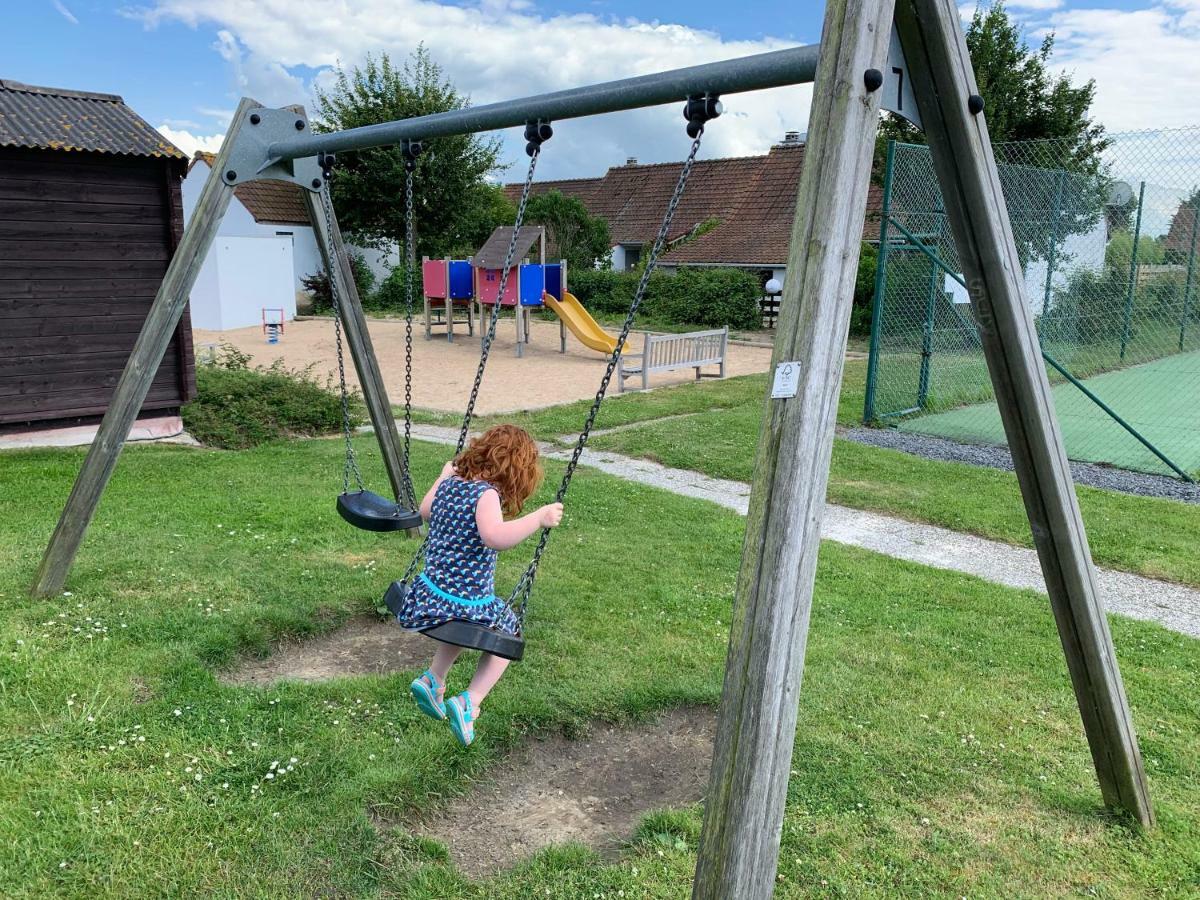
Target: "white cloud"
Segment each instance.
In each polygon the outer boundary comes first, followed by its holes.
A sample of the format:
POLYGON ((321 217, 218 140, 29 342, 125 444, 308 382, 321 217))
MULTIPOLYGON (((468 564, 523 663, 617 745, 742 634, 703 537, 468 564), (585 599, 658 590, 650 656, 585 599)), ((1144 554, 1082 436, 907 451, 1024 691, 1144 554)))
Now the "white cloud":
POLYGON ((74 25, 80 25, 79 20, 61 0, 53 0, 52 4, 55 10, 59 13, 69 22, 74 25))
POLYGON ((159 125, 157 129, 161 134, 190 157, 194 156, 197 151, 218 152, 224 139, 224 133, 209 135, 197 135, 188 130, 174 128, 165 123, 159 125))
MULTIPOLYGON (((324 0, 158 0, 152 8, 135 14, 150 27, 166 21, 217 26, 216 50, 229 66, 235 94, 251 96, 271 106, 304 101, 311 109, 311 90, 332 65, 361 63, 368 52, 386 51, 399 63, 422 41, 456 86, 478 104, 788 47, 784 41, 727 41, 712 33, 674 24, 602 20, 590 15, 539 15, 523 0, 488 0, 478 5, 458 6, 420 0, 362 0, 353 4, 331 4, 324 0), (315 78, 297 74, 297 66, 317 71, 315 78)), ((543 177, 597 174, 633 155, 646 162, 680 159, 689 145, 677 104, 673 106, 556 123, 556 137, 546 148, 538 173, 543 177)), ((812 90, 804 86, 725 97, 727 116, 709 126, 704 156, 762 153, 787 130, 805 130, 812 90)), ((519 130, 505 132, 506 156, 519 169, 524 158, 519 130)))
POLYGON ((1006 5, 1012 9, 1023 9, 1039 11, 1060 9, 1064 4, 1064 0, 1007 0, 1006 5))
POLYGON ((1111 131, 1191 125, 1200 121, 1196 87, 1200 82, 1200 0, 1166 0, 1148 8, 1130 11, 1079 8, 1059 11, 1048 18, 1047 26, 1056 33, 1054 66, 1072 74, 1076 83, 1094 78, 1097 88, 1092 114, 1111 131))

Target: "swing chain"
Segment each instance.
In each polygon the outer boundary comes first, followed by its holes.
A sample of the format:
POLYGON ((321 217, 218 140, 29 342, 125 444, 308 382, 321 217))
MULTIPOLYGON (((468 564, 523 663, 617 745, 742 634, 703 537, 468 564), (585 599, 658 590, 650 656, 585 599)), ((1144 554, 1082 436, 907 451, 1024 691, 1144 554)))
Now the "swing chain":
MULTIPOLYGON (((688 133, 693 139, 690 151, 682 167, 677 183, 635 291, 631 304, 602 379, 555 496, 556 502, 563 502, 594 425, 611 380, 614 374, 658 259, 666 242, 676 210, 680 202, 703 137, 704 120, 694 115, 689 120, 688 133)), ((512 593, 508 604, 522 624, 540 562, 549 540, 551 529, 543 528, 531 561, 512 593)), ((721 111, 718 103, 716 113, 704 118, 712 118, 721 111)))
POLYGON ((331 154, 322 154, 320 160, 325 180, 324 190, 318 193, 326 226, 326 232, 330 237, 327 259, 327 277, 334 314, 334 328, 342 413, 342 421, 345 446, 345 459, 343 471, 343 494, 350 494, 350 479, 352 474, 359 492, 365 491, 365 485, 358 465, 352 437, 349 395, 346 382, 342 325, 342 307, 334 270, 341 264, 333 238, 334 226, 332 214, 331 181, 333 159, 331 154))
MULTIPOLYGON (((529 197, 532 183, 541 148, 541 141, 531 141, 527 145, 530 162, 520 199, 510 242, 505 257, 496 299, 489 320, 489 327, 483 339, 480 360, 465 412, 455 453, 456 457, 465 447, 479 391, 495 334, 500 311, 529 197)), ((518 307, 517 314, 521 314, 518 307)))
POLYGON ((414 224, 414 201, 413 178, 417 157, 423 150, 421 142, 405 140, 401 146, 405 162, 405 205, 406 259, 405 372, 405 380, 403 454, 406 499, 409 509, 416 509, 416 499, 410 473, 411 422, 412 396, 412 339, 414 308, 415 263, 416 259, 414 224))

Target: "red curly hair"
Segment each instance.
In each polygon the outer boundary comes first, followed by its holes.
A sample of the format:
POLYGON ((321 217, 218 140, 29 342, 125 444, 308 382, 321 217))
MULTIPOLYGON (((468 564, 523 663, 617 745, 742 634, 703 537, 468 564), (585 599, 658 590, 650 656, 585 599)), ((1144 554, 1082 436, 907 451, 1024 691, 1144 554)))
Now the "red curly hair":
POLYGON ((454 467, 458 476, 465 479, 486 481, 498 491, 505 516, 514 516, 520 513, 525 502, 536 490, 544 477, 536 443, 526 431, 518 426, 505 424, 493 427, 472 441, 466 449, 455 458, 454 467))

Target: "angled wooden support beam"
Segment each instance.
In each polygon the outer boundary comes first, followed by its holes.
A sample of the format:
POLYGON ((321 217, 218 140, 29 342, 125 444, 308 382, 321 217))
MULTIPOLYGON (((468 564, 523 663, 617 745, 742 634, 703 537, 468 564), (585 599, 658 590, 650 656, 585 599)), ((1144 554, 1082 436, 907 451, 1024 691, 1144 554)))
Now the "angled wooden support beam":
POLYGON ((892 21, 892 0, 829 0, 826 8, 803 171, 801 178, 773 360, 777 379, 785 362, 799 368, 793 396, 766 400, 737 588, 726 670, 693 897, 714 900, 771 897, 775 886, 778 851, 792 755, 821 527, 852 298, 881 97, 864 85, 866 69, 885 69, 892 21))
MULTIPOLYGON (((351 260, 346 248, 335 216, 327 196, 304 189, 305 203, 327 271, 340 299, 341 318, 346 341, 356 370, 366 406, 395 498, 405 506, 416 499, 410 497, 407 476, 408 460, 404 457, 403 446, 372 342, 354 278, 351 260)), ((419 533, 416 528, 407 532, 413 536, 419 533)))
POLYGON ((216 235, 234 190, 223 180, 227 160, 238 137, 246 112, 259 104, 243 99, 233 119, 233 123, 195 208, 191 221, 175 252, 105 414, 42 559, 32 589, 33 596, 46 597, 60 593, 105 488, 115 468, 124 443, 142 405, 189 298, 190 292, 216 235))
POLYGON ((897 0, 896 24, 979 328, 984 351, 1105 803, 1126 810, 1145 826, 1153 823, 1153 812, 1133 724, 1103 606, 1029 305, 1024 301, 1022 272, 986 127, 986 113, 978 112, 977 88, 954 0, 897 0))

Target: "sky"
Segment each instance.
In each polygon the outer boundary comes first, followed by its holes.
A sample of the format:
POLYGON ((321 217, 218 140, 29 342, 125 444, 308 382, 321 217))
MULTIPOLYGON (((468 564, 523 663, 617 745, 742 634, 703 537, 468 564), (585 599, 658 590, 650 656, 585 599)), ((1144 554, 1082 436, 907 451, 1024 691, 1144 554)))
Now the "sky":
MULTIPOLYGON (((271 107, 300 102, 310 106, 314 86, 328 83, 333 66, 361 64, 367 53, 387 52, 394 60, 404 58, 422 41, 456 86, 477 104, 819 41, 822 5, 814 2, 678 0, 463 0, 457 3, 407 0, 25 0, 6 9, 6 47, 0 59, 0 77, 33 84, 116 93, 184 150, 217 149, 239 97, 250 96, 271 107)), ((1093 115, 1112 132, 1200 124, 1200 0, 1010 0, 1009 7, 1035 45, 1050 30, 1058 36, 1054 67, 1098 83, 1093 115)), ((688 144, 679 110, 672 106, 560 123, 539 164, 539 178, 594 176, 632 156, 647 163, 683 158, 688 144)), ((811 88, 803 86, 726 97, 726 115, 707 130, 704 157, 763 153, 788 130, 805 131, 811 88)), ((504 134, 504 159, 520 168, 523 155, 519 129, 504 134)), ((959 9, 968 18, 974 4, 959 9)))

